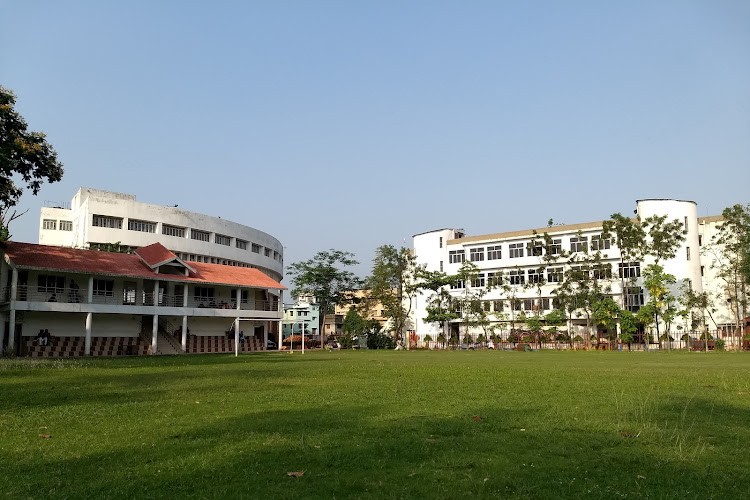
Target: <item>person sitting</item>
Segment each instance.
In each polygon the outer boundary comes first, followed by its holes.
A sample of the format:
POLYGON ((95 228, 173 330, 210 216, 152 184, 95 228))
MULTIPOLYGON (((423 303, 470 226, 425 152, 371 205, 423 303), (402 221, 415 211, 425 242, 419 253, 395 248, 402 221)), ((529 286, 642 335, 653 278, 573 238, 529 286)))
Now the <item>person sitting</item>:
POLYGON ((51 335, 48 329, 44 329, 43 333, 44 343, 45 346, 49 345, 51 340, 51 335))
POLYGON ((42 346, 46 345, 47 339, 44 334, 44 330, 40 329, 39 333, 36 335, 37 345, 42 346))
POLYGON ((241 331, 239 334, 239 339, 240 343, 244 343, 245 341, 244 331, 241 331))
POLYGON ((69 303, 80 303, 79 287, 75 281, 71 279, 69 287, 69 303))

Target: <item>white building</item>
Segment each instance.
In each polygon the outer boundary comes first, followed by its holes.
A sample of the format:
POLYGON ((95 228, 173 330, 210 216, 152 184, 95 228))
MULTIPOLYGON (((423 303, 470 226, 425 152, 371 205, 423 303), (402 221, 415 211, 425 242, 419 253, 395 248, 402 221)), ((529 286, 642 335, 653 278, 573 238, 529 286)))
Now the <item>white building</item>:
MULTIPOLYGON (((541 283, 540 287, 520 287, 513 301, 496 288, 485 295, 485 310, 507 316, 523 312, 527 314, 551 312, 555 304, 553 291, 559 286, 561 276, 570 266, 561 262, 542 266, 543 255, 549 250, 538 246, 532 249, 532 240, 546 232, 552 239, 552 252, 579 252, 585 249, 602 251, 604 268, 596 271, 611 277, 611 295, 619 304, 622 290, 620 276, 635 278, 635 285, 628 283, 625 295, 627 308, 634 312, 649 299, 643 287, 641 271, 654 261, 648 259, 643 262, 621 262, 620 253, 613 240, 602 238, 603 221, 591 222, 466 237, 463 230, 446 228, 418 234, 413 237, 414 250, 418 264, 424 265, 428 271, 442 271, 448 274, 456 274, 464 261, 470 261, 478 267, 480 273, 476 283, 459 284, 451 287, 450 293, 457 297, 471 287, 482 288, 498 277, 517 285, 541 283), (538 272, 541 267, 545 267, 543 276, 538 272)), ((676 289, 687 281, 695 292, 707 291, 712 295, 716 309, 709 327, 717 331, 735 323, 734 317, 728 308, 711 259, 703 247, 715 232, 721 217, 698 217, 696 202, 664 199, 637 200, 636 213, 642 220, 654 215, 667 215, 669 220, 676 219, 683 223, 685 240, 681 243, 674 258, 660 262, 666 272, 677 277, 676 289)), ((442 331, 438 324, 425 322, 427 307, 433 295, 428 291, 419 294, 415 299, 414 316, 417 334, 421 340, 428 333, 434 340, 442 331)), ((577 333, 584 335, 585 319, 576 319, 567 326, 572 337, 577 333)), ((458 322, 451 324, 452 331, 457 334, 458 322)), ((498 321, 504 325, 506 337, 508 333, 506 321, 498 321)), ((474 329, 473 334, 481 333, 474 329)))
POLYGON ((159 353, 168 354, 264 350, 269 337, 279 338, 284 286, 258 269, 197 262, 185 262, 159 243, 137 249, 131 254, 14 242, 0 242, 0 349, 10 349, 22 355, 45 356, 105 355, 159 353), (54 340, 48 345, 35 341, 37 333, 48 329, 54 340))
POLYGON ((293 304, 284 304, 284 315, 282 323, 282 329, 283 337, 285 338, 293 334, 298 335, 304 330, 306 335, 310 335, 314 336, 318 335, 319 325, 319 305, 301 299, 293 304))
POLYGON ((80 188, 69 204, 57 203, 41 209, 39 229, 39 244, 79 248, 95 248, 119 242, 123 246, 133 249, 160 242, 184 261, 257 268, 279 282, 283 276, 283 246, 279 240, 265 232, 224 219, 182 210, 176 206, 172 207, 141 203, 133 195, 117 193, 89 188, 80 188))

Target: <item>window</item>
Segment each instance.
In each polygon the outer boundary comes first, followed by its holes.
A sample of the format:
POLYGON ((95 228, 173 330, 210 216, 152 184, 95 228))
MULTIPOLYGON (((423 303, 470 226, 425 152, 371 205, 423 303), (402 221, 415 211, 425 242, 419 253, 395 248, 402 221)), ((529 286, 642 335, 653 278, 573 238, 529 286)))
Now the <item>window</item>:
POLYGON ((601 235, 594 235, 591 239, 591 247, 593 251, 603 250, 610 249, 611 243, 611 238, 605 238, 601 235))
POLYGON ((439 261, 439 271, 442 272, 443 272, 444 268, 443 267, 443 261, 441 261, 443 260, 439 261))
POLYGON ((463 289, 464 287, 464 281, 459 279, 450 284, 450 289, 463 289))
POLYGON ((612 279, 612 268, 610 264, 601 264, 593 267, 592 269, 593 279, 612 279))
POLYGON ((294 310, 289 310, 291 311, 288 311, 290 317, 294 317, 294 310))
POLYGON ((131 282, 125 281, 123 288, 123 305, 136 305, 137 284, 135 282, 131 282))
POLYGON ((544 310, 551 310, 550 307, 550 298, 546 297, 541 299, 541 309, 544 310))
POLYGON ((162 234, 172 236, 184 238, 185 236, 185 228, 181 227, 173 226, 165 224, 162 224, 162 234))
POLYGON ((560 255, 562 252, 562 240, 560 239, 553 239, 547 249, 547 254, 550 255, 560 255))
POLYGON ((532 241, 527 244, 527 256, 542 256, 543 252, 543 246, 541 242, 537 241, 532 241))
POLYGON ((93 281, 93 295, 100 297, 113 297, 114 282, 113 280, 95 279, 93 281))
MULTIPOLYGON (((240 296, 241 298, 241 303, 246 304, 248 303, 248 290, 241 290, 240 296)), ((232 289, 230 292, 230 297, 231 301, 236 302, 236 290, 232 289)))
POLYGON ((490 286, 498 286, 502 284, 502 272, 497 271, 499 272, 488 272, 487 275, 487 285, 490 286))
POLYGON ((588 279, 590 275, 588 266, 578 265, 576 266, 571 266, 568 272, 572 279, 577 280, 584 279, 588 279))
POLYGON ((688 290, 692 291, 693 289, 692 281, 690 278, 686 278, 685 280, 685 284, 688 290))
POLYGON ((65 287, 65 279, 63 276, 45 275, 38 275, 37 280, 38 282, 37 291, 42 293, 59 294, 63 292, 65 287))
POLYGON ((503 311, 504 307, 504 301, 502 300, 496 300, 494 301, 493 302, 493 309, 496 313, 497 312, 503 311))
POLYGON ((625 263, 619 263, 619 278, 636 278, 641 276, 640 262, 629 262, 625 263))
POLYGON ((454 251, 449 251, 449 263, 463 263, 465 260, 465 251, 463 250, 452 250, 454 251))
POLYGON ((210 242, 210 233, 208 232, 195 229, 191 229, 190 235, 191 239, 200 241, 209 242, 210 242))
POLYGON ((570 248, 571 252, 584 252, 588 250, 588 237, 578 236, 580 237, 571 237, 570 242, 570 248))
POLYGON ((112 228, 117 229, 122 229, 122 225, 123 219, 119 217, 114 217, 94 214, 93 217, 92 225, 96 227, 112 228))
POLYGON ((470 261, 474 262, 479 261, 484 261, 484 247, 480 247, 482 248, 474 248, 470 249, 470 261))
POLYGON ((525 283, 524 271, 520 270, 513 270, 509 272, 509 278, 510 284, 515 285, 521 285, 525 283))
POLYGON ((275 252, 274 250, 273 255, 274 260, 280 261, 281 257, 279 253, 276 250, 275 252))
POLYGON ((501 247, 502 246, 499 245, 495 246, 488 246, 487 249, 487 260, 497 260, 501 259, 502 255, 501 247))
POLYGON ((260 245, 253 243, 252 243, 251 247, 251 251, 258 254, 260 253, 261 247, 260 245))
POLYGON ((523 304, 521 300, 517 299, 513 298, 515 299, 511 299, 511 306, 513 310, 518 311, 522 310, 522 306, 523 304))
POLYGON ((522 301, 523 305, 523 309, 526 311, 533 311, 535 310, 534 299, 523 299, 522 301))
POLYGON ((688 234, 688 217, 686 216, 684 217, 683 234, 688 234))
POLYGON ((524 248, 523 243, 510 243, 509 246, 509 258, 518 258, 524 256, 524 248))
POLYGON ((637 312, 644 303, 644 295, 642 287, 627 287, 625 291, 626 291, 625 299, 626 301, 626 307, 629 311, 633 312, 637 312))
POLYGON ((702 278, 704 275, 704 266, 700 266, 700 271, 702 278))
POLYGON ((231 239, 233 239, 229 236, 223 235, 217 233, 216 235, 215 233, 215 243, 227 246, 231 246, 231 239))
POLYGON ((478 274, 471 282, 471 286, 475 288, 484 287, 485 285, 485 276, 482 272, 482 274, 478 274))
POLYGON ((527 271, 528 275, 528 282, 535 284, 543 283, 543 271, 540 269, 530 269, 527 271))
POLYGON ((702 235, 699 235, 698 238, 698 243, 700 247, 702 244, 702 235))
POLYGON ((206 287, 194 287, 194 299, 200 303, 207 302, 212 302, 214 298, 214 288, 206 287))
POLYGON ((235 242, 236 247, 243 250, 247 250, 247 248, 248 242, 244 240, 238 239, 236 239, 235 242))
POLYGON ((44 219, 43 222, 43 229, 46 230, 55 230, 57 225, 57 221, 56 220, 44 219))
POLYGON ((561 283, 563 276, 563 267, 555 267, 553 268, 547 268, 547 281, 550 283, 561 283))
POLYGON ((265 253, 265 257, 271 257, 272 255, 272 250, 269 248, 265 248, 264 255, 265 253))
POLYGON ((690 261, 691 260, 691 256, 690 247, 686 247, 686 260, 690 261))
POLYGON ((72 221, 59 220, 59 230, 64 231, 72 231, 73 229, 73 225, 72 221))
POLYGON ((443 237, 440 237, 439 240, 439 248, 443 248, 443 237))
POLYGON ((128 219, 128 230, 137 231, 142 232, 155 233, 156 223, 152 222, 134 219, 128 219))

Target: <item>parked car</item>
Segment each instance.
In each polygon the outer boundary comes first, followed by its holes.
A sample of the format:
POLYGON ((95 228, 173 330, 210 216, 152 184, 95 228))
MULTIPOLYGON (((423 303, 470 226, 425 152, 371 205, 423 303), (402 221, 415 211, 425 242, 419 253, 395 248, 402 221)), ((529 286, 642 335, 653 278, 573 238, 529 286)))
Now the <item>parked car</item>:
POLYGON ((277 344, 273 341, 269 339, 266 342, 266 350, 275 350, 278 348, 277 344))

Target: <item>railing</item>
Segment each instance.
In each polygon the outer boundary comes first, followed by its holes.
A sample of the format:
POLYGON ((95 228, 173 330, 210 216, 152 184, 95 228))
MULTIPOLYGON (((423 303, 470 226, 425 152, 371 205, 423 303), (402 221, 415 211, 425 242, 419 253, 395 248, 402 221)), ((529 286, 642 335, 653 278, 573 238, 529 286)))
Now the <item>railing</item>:
MULTIPOLYGON (((88 290, 75 287, 60 288, 52 287, 40 288, 36 286, 18 285, 16 293, 16 301, 64 303, 88 303, 88 290)), ((172 295, 160 293, 148 292, 142 293, 143 304, 137 304, 132 294, 123 295, 122 292, 95 291, 90 302, 94 304, 121 305, 141 305, 148 306, 157 305, 161 307, 183 307, 185 303, 183 294, 172 295)), ((187 307, 236 310, 237 306, 235 301, 228 302, 209 298, 189 297, 187 303, 187 307)), ((243 300, 240 304, 240 310, 265 311, 279 311, 279 300, 243 300)), ((8 301, 10 297, 10 287, 6 287, 0 291, 1 301, 8 301)))

